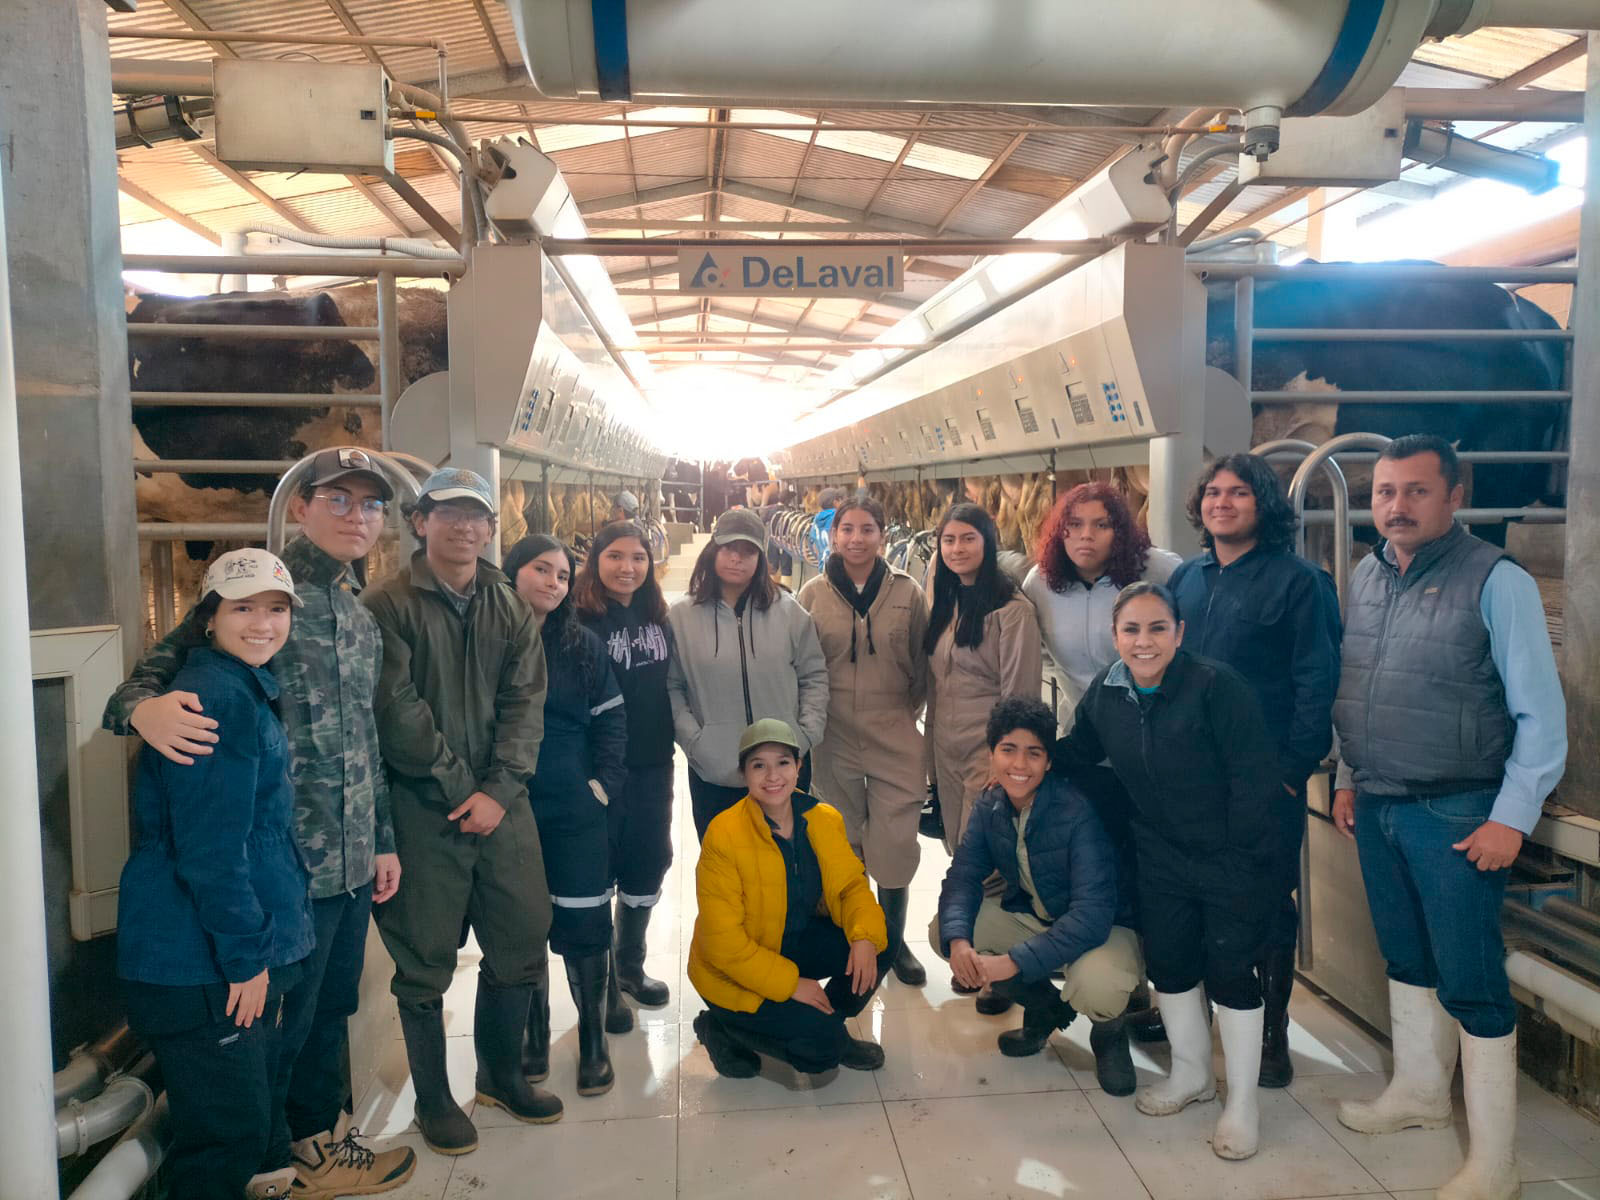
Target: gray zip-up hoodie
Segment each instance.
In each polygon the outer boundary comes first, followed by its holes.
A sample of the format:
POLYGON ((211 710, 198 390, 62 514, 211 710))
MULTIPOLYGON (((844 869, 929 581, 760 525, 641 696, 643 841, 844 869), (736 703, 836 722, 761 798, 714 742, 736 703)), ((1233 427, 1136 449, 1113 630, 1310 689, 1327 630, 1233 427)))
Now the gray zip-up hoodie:
POLYGON ((784 720, 799 734, 803 755, 822 740, 831 690, 826 660, 810 615, 787 593, 781 593, 764 613, 748 605, 740 615, 720 599, 700 605, 685 597, 670 607, 669 617, 676 643, 667 681, 676 737, 696 774, 708 782, 730 787, 742 786, 737 747, 744 728, 765 716, 784 720))

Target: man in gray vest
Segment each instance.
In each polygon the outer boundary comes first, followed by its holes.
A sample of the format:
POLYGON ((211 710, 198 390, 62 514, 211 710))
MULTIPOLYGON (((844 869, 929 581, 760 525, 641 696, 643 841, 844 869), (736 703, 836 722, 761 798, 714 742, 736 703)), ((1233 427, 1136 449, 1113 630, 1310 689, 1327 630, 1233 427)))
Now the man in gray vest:
POLYGON ((1374 926, 1387 964, 1394 1059, 1394 1078, 1375 1100, 1340 1104, 1339 1122, 1364 1134, 1447 1126, 1451 1121, 1451 1086, 1458 1050, 1462 1061, 1471 1150, 1461 1171, 1437 1193, 1440 1200, 1506 1200, 1520 1193, 1513 1144, 1516 1121, 1516 1012, 1505 970, 1499 914, 1508 870, 1564 771, 1567 746, 1564 703, 1537 585, 1501 549, 1472 536, 1453 519, 1463 500, 1456 454, 1442 438, 1416 434, 1391 441, 1374 468, 1371 508, 1386 541, 1353 572, 1345 624, 1341 679, 1333 713, 1342 757, 1333 805, 1334 825, 1356 841, 1374 926))

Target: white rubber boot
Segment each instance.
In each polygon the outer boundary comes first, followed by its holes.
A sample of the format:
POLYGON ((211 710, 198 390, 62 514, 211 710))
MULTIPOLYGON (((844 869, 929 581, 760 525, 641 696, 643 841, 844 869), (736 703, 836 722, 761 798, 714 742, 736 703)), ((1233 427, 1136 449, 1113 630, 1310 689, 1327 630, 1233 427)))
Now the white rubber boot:
POLYGON ((1465 1099, 1470 1140, 1467 1161, 1457 1175, 1436 1192, 1437 1200, 1516 1200, 1521 1195, 1520 1178, 1514 1152, 1517 1111, 1516 1032, 1497 1038, 1476 1038, 1463 1030, 1460 1035, 1465 1099))
POLYGON ((1176 1114, 1190 1103, 1214 1099, 1216 1089, 1211 1054, 1211 1038, 1206 1016, 1207 1003, 1203 989, 1198 986, 1186 992, 1175 994, 1156 992, 1156 998, 1166 1030, 1171 1052, 1171 1071, 1165 1080, 1139 1089, 1135 1099, 1137 1110, 1148 1115, 1161 1116, 1176 1114))
POLYGON ((1337 1115, 1341 1124, 1355 1131, 1373 1134, 1391 1133, 1410 1128, 1435 1129, 1447 1127, 1452 1119, 1451 1085, 1459 1046, 1459 1026, 1439 1004, 1435 990, 1389 981, 1389 989, 1394 1075, 1382 1094, 1369 1101, 1347 1101, 1340 1104, 1337 1115))
POLYGON ((1213 1132, 1212 1147, 1218 1157, 1230 1160, 1248 1159, 1257 1153, 1259 1138, 1258 1080, 1261 1066, 1264 1007, 1238 1011, 1218 1004, 1216 1018, 1224 1050, 1226 1087, 1225 1106, 1213 1132))

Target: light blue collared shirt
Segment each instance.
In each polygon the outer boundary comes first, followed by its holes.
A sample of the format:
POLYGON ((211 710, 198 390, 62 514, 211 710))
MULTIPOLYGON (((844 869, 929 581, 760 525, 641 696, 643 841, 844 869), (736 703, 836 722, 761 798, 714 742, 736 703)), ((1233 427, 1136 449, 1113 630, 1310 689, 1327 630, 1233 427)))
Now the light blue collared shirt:
MULTIPOLYGON (((1515 722, 1514 740, 1490 818, 1527 835, 1542 816, 1543 803, 1563 777, 1567 755, 1566 706, 1537 584, 1523 568, 1504 558, 1490 570, 1480 596, 1480 613, 1490 636, 1491 657, 1502 682, 1507 707, 1515 722)), ((1351 767, 1341 760, 1335 787, 1353 788, 1351 767)))

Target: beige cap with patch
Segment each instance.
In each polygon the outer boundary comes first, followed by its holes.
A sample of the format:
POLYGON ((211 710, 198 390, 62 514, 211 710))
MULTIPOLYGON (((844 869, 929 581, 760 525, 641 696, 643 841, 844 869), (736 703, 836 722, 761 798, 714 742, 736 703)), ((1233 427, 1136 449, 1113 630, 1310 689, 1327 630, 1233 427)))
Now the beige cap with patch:
POLYGON ((228 552, 213 562, 207 570, 201 588, 202 600, 214 593, 225 599, 242 599, 265 592, 280 591, 286 593, 297 608, 303 604, 296 592, 290 571, 278 557, 263 549, 248 548, 228 552))

